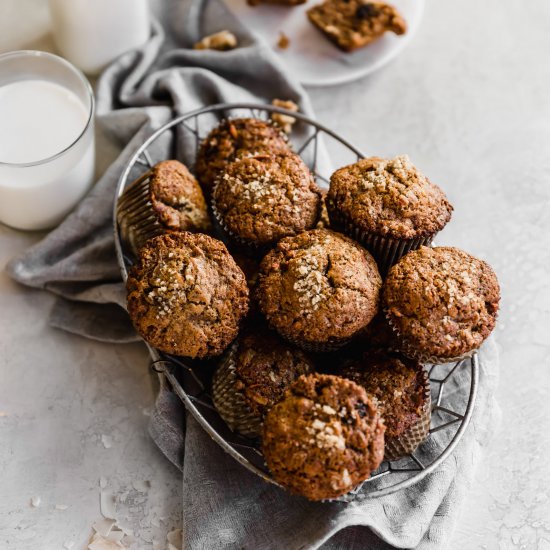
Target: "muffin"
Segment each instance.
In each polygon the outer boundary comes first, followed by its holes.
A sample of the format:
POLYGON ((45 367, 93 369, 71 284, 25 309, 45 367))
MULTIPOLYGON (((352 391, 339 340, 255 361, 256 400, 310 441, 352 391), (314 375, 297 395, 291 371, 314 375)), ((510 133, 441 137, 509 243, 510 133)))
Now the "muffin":
POLYGON ((383 308, 390 324, 396 332, 403 353, 423 361, 433 363, 443 363, 456 361, 471 355, 489 335, 495 326, 500 297, 499 285, 495 273, 487 263, 474 257, 459 249, 451 247, 422 247, 402 258, 389 272, 383 287, 383 308))
POLYGON ((223 243, 204 234, 195 234, 188 232, 174 232, 160 235, 149 240, 139 251, 138 263, 132 267, 127 280, 127 298, 128 312, 137 331, 149 344, 164 352, 191 358, 202 358, 220 355, 237 336, 241 319, 246 315, 248 308, 248 290, 244 274, 231 257, 223 243))
POLYGON ((285 393, 285 397, 268 412, 264 421, 262 449, 266 463, 276 481, 291 492, 315 501, 336 498, 348 492, 371 475, 383 460, 384 446, 384 425, 377 408, 364 389, 353 382, 336 376, 314 374, 300 377, 285 393))
POLYGON ((135 253, 151 237, 170 231, 211 232, 211 226, 206 203, 201 189, 197 181, 184 164, 176 160, 167 160, 157 164, 127 188, 118 201, 117 210, 117 219, 123 240, 128 243, 135 253))
POLYGON ((314 351, 327 351, 336 349, 349 341, 354 335, 368 324, 377 312, 382 281, 374 260, 368 252, 349 238, 329 230, 315 229, 282 240, 265 256, 260 265, 260 273, 256 289, 256 297, 260 309, 270 324, 284 337, 304 349, 314 351))
POLYGON ((259 153, 274 154, 280 152, 286 152, 290 150, 287 136, 278 128, 269 122, 252 118, 232 119, 222 121, 219 126, 213 129, 202 143, 198 152, 195 167, 195 174, 201 185, 206 196, 210 197, 216 181, 227 165, 235 160, 259 153))
POLYGON ((398 354, 380 350, 373 350, 365 353, 358 359, 349 362, 341 372, 341 376, 350 379, 364 388, 368 394, 376 398, 380 412, 386 426, 385 437, 385 459, 394 460, 410 454, 425 440, 429 433, 431 416, 431 394, 428 376, 421 363, 398 354))
POLYGON ((407 29, 406 22, 394 6, 380 2, 365 2, 361 0, 325 0, 324 2, 309 9, 307 15, 312 24, 316 27, 331 41, 343 51, 349 52, 365 46, 379 39, 387 32, 392 32, 398 35, 404 34, 407 29))
POLYGON ((312 362, 305 353, 284 342, 274 333, 260 326, 255 328, 249 326, 241 334, 229 350, 214 375, 212 383, 212 400, 220 415, 232 430, 248 437, 257 437, 261 435, 262 420, 269 409, 281 399, 285 391, 295 379, 314 370, 312 362))
POLYGON ((347 234, 358 241, 372 253, 383 273, 401 257, 409 251, 431 243, 432 239, 446 224, 451 218, 452 208, 443 191, 410 163, 408 157, 404 155, 388 160, 376 157, 363 159, 354 164, 337 170, 331 177, 330 187, 326 202, 332 227, 347 234))
POLYGON ((274 155, 260 154, 239 160, 228 165, 224 173, 215 186, 212 199, 212 211, 217 222, 228 237, 242 246, 252 250, 261 250, 271 246, 284 237, 296 234, 311 228, 317 223, 321 205, 321 196, 309 169, 297 154, 290 152, 274 155))

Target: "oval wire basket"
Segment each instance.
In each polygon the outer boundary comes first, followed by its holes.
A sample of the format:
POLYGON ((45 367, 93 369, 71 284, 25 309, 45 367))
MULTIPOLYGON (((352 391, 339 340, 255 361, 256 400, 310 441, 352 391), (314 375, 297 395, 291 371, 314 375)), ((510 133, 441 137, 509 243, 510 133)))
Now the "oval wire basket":
MULTIPOLYGON (((339 167, 365 157, 361 152, 329 129, 304 115, 273 106, 242 103, 214 105, 192 111, 174 119, 153 133, 139 148, 129 161, 118 182, 114 208, 114 230, 117 255, 124 282, 127 277, 127 271, 134 261, 131 251, 122 240, 116 219, 116 202, 127 186, 158 162, 168 159, 177 159, 189 166, 193 166, 200 143, 211 129, 223 118, 250 117, 268 119, 272 113, 286 114, 297 119, 291 137, 293 147, 311 169, 320 187, 327 187, 333 168, 332 161, 339 167)), ((335 500, 346 502, 383 496, 417 483, 438 467, 452 453, 468 426, 474 407, 479 374, 478 355, 474 354, 471 358, 444 365, 427 365, 432 391, 432 419, 429 436, 413 454, 395 461, 384 461, 371 477, 349 493, 335 500)), ((148 345, 154 370, 164 375, 187 409, 204 429, 224 450, 245 467, 268 482, 276 484, 266 467, 257 441, 248 439, 230 431, 216 411, 210 397, 211 378, 216 365, 215 361, 196 361, 164 354, 148 345)))

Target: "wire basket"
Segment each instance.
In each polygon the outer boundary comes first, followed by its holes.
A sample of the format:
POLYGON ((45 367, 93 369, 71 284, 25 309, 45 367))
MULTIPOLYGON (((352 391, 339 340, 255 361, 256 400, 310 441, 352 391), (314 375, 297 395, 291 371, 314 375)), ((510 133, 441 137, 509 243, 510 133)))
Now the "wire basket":
MULTIPOLYGON (((299 113, 293 113, 277 106, 242 104, 220 104, 198 109, 176 118, 163 126, 149 137, 130 159, 120 178, 116 192, 114 220, 115 243, 122 276, 126 281, 128 268, 132 265, 134 258, 131 251, 122 240, 116 220, 116 201, 128 186, 156 163, 168 159, 177 159, 192 167, 200 144, 210 130, 224 118, 250 117, 268 119, 273 112, 294 116, 297 120, 290 137, 293 147, 311 169, 320 187, 327 187, 333 168, 331 161, 337 166, 353 163, 364 156, 360 151, 326 127, 299 113)), ((433 471, 450 455, 467 428, 474 408, 479 372, 478 357, 475 353, 471 358, 445 365, 427 365, 432 391, 432 419, 429 436, 414 453, 395 461, 384 461, 372 476, 352 491, 336 500, 346 502, 384 496, 416 483, 433 471)), ((162 353, 148 345, 154 370, 164 375, 189 412, 215 441, 238 462, 268 482, 276 484, 266 467, 257 441, 248 439, 230 431, 213 406, 210 393, 212 375, 216 367, 216 361, 195 361, 162 353)))

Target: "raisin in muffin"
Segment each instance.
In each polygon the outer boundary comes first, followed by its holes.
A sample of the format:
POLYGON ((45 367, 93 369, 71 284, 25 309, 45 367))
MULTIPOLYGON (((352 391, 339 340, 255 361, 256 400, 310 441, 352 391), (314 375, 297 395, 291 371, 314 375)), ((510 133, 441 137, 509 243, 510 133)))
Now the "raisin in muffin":
POLYGON ((280 152, 289 152, 288 137, 278 128, 269 122, 252 118, 224 120, 215 128, 209 134, 202 143, 199 149, 195 165, 195 174, 201 185, 205 195, 209 198, 219 176, 232 161, 259 153, 274 154, 280 152))
POLYGON ((451 362, 470 355, 483 343, 495 326, 500 298, 499 286, 495 273, 487 263, 453 247, 422 248, 409 253, 391 268, 384 284, 383 297, 383 307, 388 320, 396 332, 403 353, 427 362, 438 363, 451 362))
POLYGON ((117 206, 117 219, 123 240, 128 243, 135 252, 151 237, 170 231, 210 232, 212 228, 205 199, 197 181, 185 165, 176 160, 166 160, 157 164, 127 188, 119 200, 117 206))
POLYGON ((261 433, 262 420, 269 409, 280 400, 286 390, 295 379, 314 370, 313 363, 304 352, 285 342, 275 333, 262 326, 249 324, 228 351, 222 362, 214 374, 212 396, 213 402, 220 415, 232 430, 249 437, 258 437, 261 433))
POLYGON ((378 310, 379 294, 382 282, 375 261, 367 251, 349 238, 329 230, 315 229, 281 240, 274 249, 265 256, 260 265, 260 273, 256 289, 256 297, 260 308, 270 324, 284 337, 304 349, 315 351, 328 351, 342 346, 369 323, 378 310))
POLYGON ((376 157, 363 159, 354 164, 339 169, 332 176, 326 202, 332 227, 347 234, 361 243, 373 254, 383 272, 408 251, 430 243, 436 233, 441 230, 451 218, 452 208, 443 191, 426 177, 412 164, 407 156, 403 155, 388 160, 376 157))
POLYGON ((377 40, 386 32, 392 32, 398 35, 404 34, 407 29, 406 22, 394 6, 379 2, 365 2, 361 0, 326 0, 321 4, 317 5, 308 10, 307 14, 310 21, 330 40, 341 49, 348 52, 365 46, 377 40))
POLYGON ((268 248, 284 237, 292 235, 311 228, 316 224, 320 214, 321 196, 310 171, 298 155, 291 152, 273 155, 261 154, 238 160, 228 165, 215 187, 212 199, 212 208, 214 216, 226 235, 235 242, 252 249, 268 248))
POLYGON ((248 308, 248 289, 244 275, 228 252, 223 243, 204 234, 195 234, 187 232, 173 232, 152 238, 140 249, 138 262, 130 271, 127 282, 127 301, 129 314, 136 330, 148 343, 162 351, 192 358, 203 358, 219 355, 225 350, 237 335, 241 319, 246 315, 248 308))
POLYGON ((415 360, 409 359, 401 355, 381 350, 371 350, 364 353, 358 358, 349 362, 341 371, 341 375, 364 387, 368 394, 376 398, 386 428, 385 437, 385 458, 392 460, 412 453, 428 436, 431 417, 431 396, 428 376, 422 364, 415 360))
POLYGON ((311 500, 333 499, 345 494, 370 476, 371 472, 379 466, 383 458, 384 446, 384 424, 376 407, 363 388, 351 381, 335 376, 314 374, 300 377, 286 392, 284 398, 269 411, 264 421, 262 450, 268 467, 276 481, 293 493, 301 495, 311 500))

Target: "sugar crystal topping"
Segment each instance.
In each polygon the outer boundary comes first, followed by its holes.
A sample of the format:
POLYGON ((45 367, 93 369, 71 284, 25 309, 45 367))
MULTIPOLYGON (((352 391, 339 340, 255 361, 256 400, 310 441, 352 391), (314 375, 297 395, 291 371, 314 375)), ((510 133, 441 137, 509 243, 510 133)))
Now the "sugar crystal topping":
POLYGON ((298 300, 304 309, 308 309, 313 311, 317 310, 321 302, 327 299, 327 291, 330 287, 323 273, 323 266, 322 259, 326 257, 326 252, 322 242, 314 245, 305 250, 293 259, 294 269, 297 278, 293 286, 298 296, 298 300))

